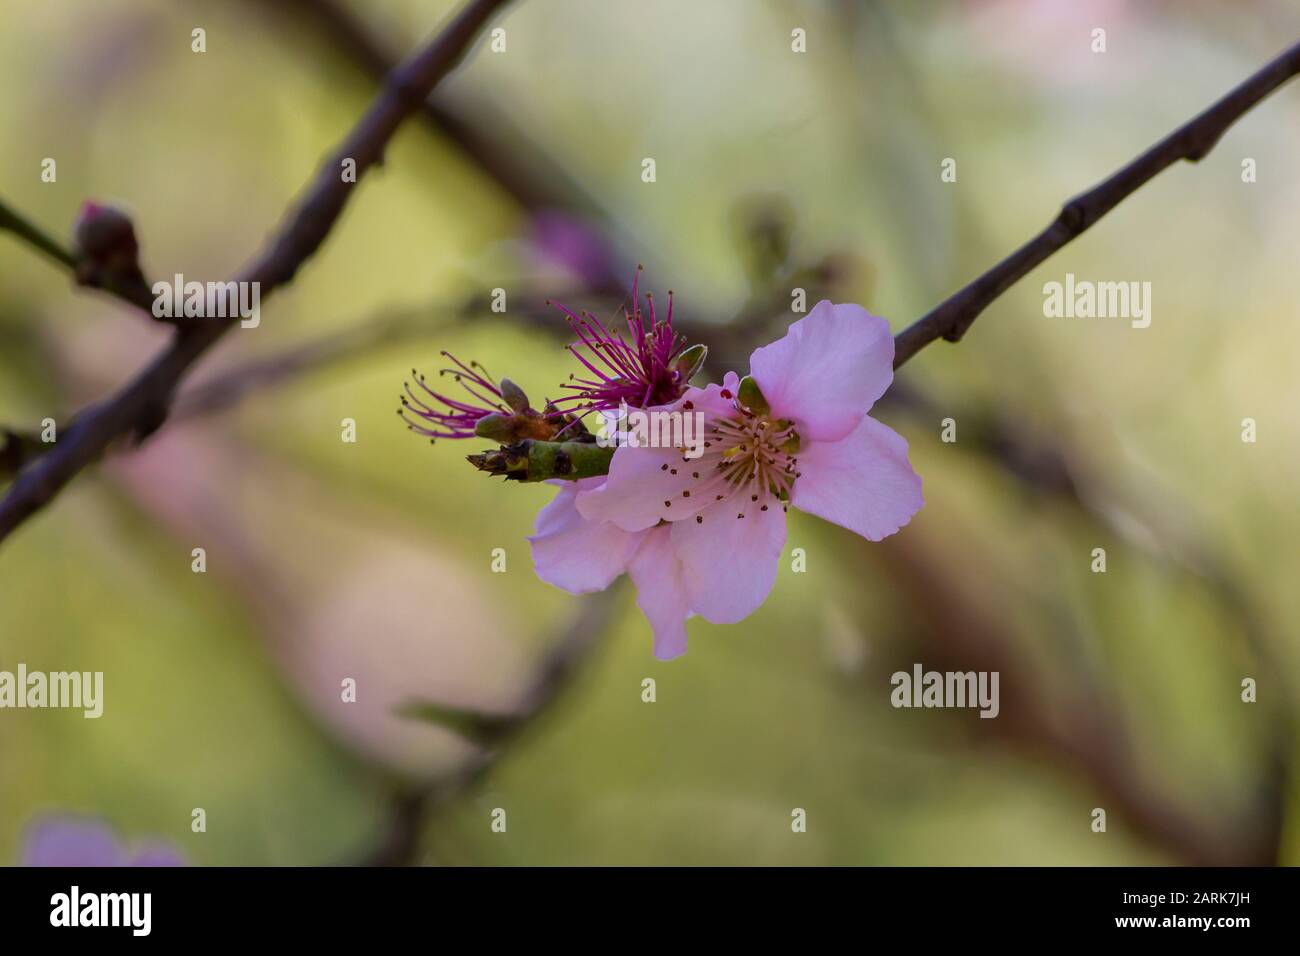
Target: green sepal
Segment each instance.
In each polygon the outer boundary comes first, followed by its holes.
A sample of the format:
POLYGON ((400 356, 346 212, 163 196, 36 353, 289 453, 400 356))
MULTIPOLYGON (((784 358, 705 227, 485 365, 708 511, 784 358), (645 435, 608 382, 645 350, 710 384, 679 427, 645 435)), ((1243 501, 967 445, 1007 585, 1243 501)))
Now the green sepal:
POLYGON ((741 405, 759 417, 767 417, 771 411, 770 406, 752 376, 748 375, 741 380, 738 390, 738 399, 741 405))
POLYGON ((689 383, 701 370, 707 357, 707 347, 699 343, 683 351, 675 363, 675 369, 680 376, 682 383, 689 383))

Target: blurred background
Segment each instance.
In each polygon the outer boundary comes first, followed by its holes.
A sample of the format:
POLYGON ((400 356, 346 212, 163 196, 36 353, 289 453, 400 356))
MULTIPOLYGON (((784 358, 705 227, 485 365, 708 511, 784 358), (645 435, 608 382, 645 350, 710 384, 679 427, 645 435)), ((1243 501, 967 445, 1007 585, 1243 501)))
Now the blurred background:
MULTIPOLYGON (((865 305, 899 330, 1045 226, 1060 206, 1215 100, 1300 35, 1300 15, 1286 2, 931 2, 516 0, 499 19, 507 50, 493 54, 485 34, 359 189, 324 248, 265 309, 259 329, 236 329, 188 380, 169 424, 140 448, 110 456, 0 547, 0 669, 104 671, 104 717, 48 709, 0 712, 0 863, 18 862, 33 824, 69 813, 104 820, 124 841, 163 840, 194 864, 1069 864, 1296 863, 1300 853, 1294 736, 1300 607, 1298 239, 1300 86, 1285 87, 1239 122, 1203 162, 1169 169, 995 303, 959 346, 938 342, 907 364, 875 414, 909 439, 927 505, 902 533, 879 545, 792 511, 788 547, 806 549, 807 573, 783 568, 770 601, 740 626, 691 622, 689 654, 660 664, 629 587, 578 600, 535 579, 525 538, 552 489, 494 483, 462 461, 480 443, 421 442, 394 415, 401 382, 447 349, 544 395, 573 370, 552 298, 614 316, 641 261, 643 289, 674 290, 682 329, 711 346, 708 370, 718 378, 790 323, 790 288, 865 305), (999 670, 1002 714, 891 709, 889 675, 916 662, 938 670, 999 670), (1043 318, 1041 286, 1069 272, 1083 279, 1152 282, 1152 324, 1043 318), (491 289, 507 290, 507 312, 488 309, 491 289), (792 809, 807 810, 807 833, 791 832, 792 809), (521 719, 468 721, 458 708, 521 719), (1241 702, 1246 677, 1258 681, 1258 703, 1241 702), (493 809, 508 812, 507 833, 491 832, 493 809), (940 441, 942 419, 956 420, 957 442, 940 441), (507 572, 491 572, 493 548, 506 549, 507 572), (1091 572, 1095 547, 1107 550, 1107 573, 1091 572), (957 182, 940 181, 943 159, 956 159, 957 182), (192 809, 206 810, 207 832, 191 832, 192 809)), ((119 203, 134 217, 147 276, 222 279, 246 262, 373 95, 385 66, 423 41, 456 6, 437 0, 51 0, 5 6, 0 23, 0 198, 62 236, 86 198, 119 203), (57 183, 40 181, 42 158, 57 159, 57 183), (194 28, 206 30, 207 53, 190 52, 194 28)), ((29 429, 70 414, 127 379, 166 339, 166 331, 0 234, 0 426, 29 429)))

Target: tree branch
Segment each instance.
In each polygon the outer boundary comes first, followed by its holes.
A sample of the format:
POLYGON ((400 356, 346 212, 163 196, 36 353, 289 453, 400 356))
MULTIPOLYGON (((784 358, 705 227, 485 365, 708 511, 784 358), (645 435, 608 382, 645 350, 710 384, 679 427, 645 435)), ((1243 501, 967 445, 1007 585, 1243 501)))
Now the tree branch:
POLYGON ((291 382, 299 376, 320 368, 369 356, 377 350, 428 337, 448 330, 454 322, 468 318, 464 310, 431 305, 412 309, 395 310, 361 322, 340 332, 307 341, 251 360, 186 389, 177 396, 171 418, 179 420, 216 413, 240 402, 249 393, 291 382))
POLYGON ((18 238, 71 270, 76 270, 77 260, 73 253, 35 224, 0 200, 0 231, 10 232, 18 238))
POLYGON ((895 337, 895 369, 939 337, 951 342, 959 341, 979 315, 999 296, 1054 253, 1087 230, 1115 206, 1169 166, 1181 160, 1198 161, 1208 153, 1231 125, 1280 86, 1300 72, 1300 43, 1295 44, 1203 112, 1181 126, 1097 186, 1067 202, 1051 225, 987 272, 971 282, 895 337))
MULTIPOLYGON (((334 154, 328 159, 269 247, 240 273, 236 281, 260 283, 261 301, 292 279, 304 262, 320 247, 345 206, 354 184, 342 181, 341 164, 346 157, 356 162, 357 179, 380 161, 387 144, 402 122, 420 107, 435 85, 461 60, 478 31, 508 0, 472 0, 429 45, 389 76, 384 89, 334 154)), ((58 494, 67 483, 105 451, 113 441, 127 435, 146 436, 162 424, 175 389, 193 363, 210 348, 239 320, 211 319, 201 326, 177 330, 171 343, 113 397, 80 413, 54 449, 20 475, 0 505, 0 541, 58 494)))
POLYGON ((37 436, 18 432, 5 428, 0 428, 0 481, 18 473, 26 464, 48 451, 54 445, 41 441, 37 436))
MULTIPOLYGON (((1154 176, 1180 160, 1197 161, 1206 155, 1233 123, 1300 71, 1300 42, 1288 49, 1198 116, 1173 132, 1093 189, 1069 201, 1045 230, 989 271, 968 284, 895 337, 895 369, 937 338, 957 342, 980 314, 1013 284, 1079 235, 1154 176)), ((454 120, 445 109, 425 103, 423 118, 445 135, 509 194, 530 210, 549 205, 593 207, 590 195, 572 193, 562 201, 553 185, 548 189, 545 177, 530 176, 494 151, 481 135, 466 124, 454 120)), ((368 32, 363 22, 332 0, 293 0, 292 5, 367 74, 378 75, 386 62, 382 44, 368 32)), ((609 277, 613 288, 621 288, 621 278, 609 277)))
MULTIPOLYGON (((475 102, 473 110, 453 110, 440 101, 440 93, 422 103, 419 118, 524 208, 535 210, 554 204, 556 192, 566 193, 564 208, 598 214, 603 212, 577 179, 564 166, 545 153, 502 148, 502 142, 517 143, 521 137, 508 116, 496 109, 484 117, 485 103, 475 102), (473 113, 473 123, 460 117, 473 113)), ((373 81, 380 81, 390 72, 396 62, 382 38, 348 4, 333 0, 283 0, 273 5, 247 0, 260 13, 280 16, 293 39, 302 39, 304 26, 314 30, 333 48, 373 81)), ((622 291, 627 275, 611 276, 610 290, 622 291)), ((630 258, 627 276, 636 260, 630 258)))

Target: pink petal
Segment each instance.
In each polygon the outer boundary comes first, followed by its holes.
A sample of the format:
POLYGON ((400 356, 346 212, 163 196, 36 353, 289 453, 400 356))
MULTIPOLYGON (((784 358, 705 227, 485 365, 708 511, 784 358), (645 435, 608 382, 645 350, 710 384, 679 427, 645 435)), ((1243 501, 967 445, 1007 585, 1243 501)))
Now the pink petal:
POLYGON ((575 505, 579 492, 601 486, 605 479, 598 476, 577 482, 557 482, 562 486, 556 496, 538 515, 535 535, 529 537, 536 573, 544 581, 572 593, 582 593, 604 589, 625 570, 639 543, 639 537, 607 522, 590 521, 582 517, 575 505))
POLYGON ((751 357, 751 373, 776 416, 793 420, 803 440, 836 441, 849 434, 893 381, 894 342, 886 321, 853 304, 834 304, 822 299, 808 315, 792 324, 784 338, 754 351, 751 357))
POLYGON ((641 545, 629 567, 629 574, 637 590, 637 603, 649 621, 654 635, 654 656, 661 660, 669 660, 684 654, 687 647, 685 621, 691 614, 683 566, 675 554, 669 527, 654 528, 643 536, 641 545))
POLYGON ((734 499, 712 505, 701 514, 702 522, 690 520, 672 524, 672 543, 684 568, 691 608, 709 621, 716 623, 735 623, 746 617, 762 604, 774 584, 786 536, 786 516, 779 502, 773 501, 765 513, 760 506, 745 499, 734 499))
POLYGON ((790 501, 795 507, 845 527, 872 541, 877 541, 898 531, 923 505, 921 478, 913 471, 907 456, 907 442, 893 430, 868 416, 845 438, 836 442, 812 442, 798 454, 798 473, 790 501))
POLYGON ((697 481, 692 477, 698 469, 685 459, 680 449, 620 447, 611 460, 610 472, 604 486, 578 495, 577 510, 587 520, 608 523, 629 532, 638 532, 654 527, 659 521, 690 516, 709 502, 698 497, 692 498, 684 495, 697 481))

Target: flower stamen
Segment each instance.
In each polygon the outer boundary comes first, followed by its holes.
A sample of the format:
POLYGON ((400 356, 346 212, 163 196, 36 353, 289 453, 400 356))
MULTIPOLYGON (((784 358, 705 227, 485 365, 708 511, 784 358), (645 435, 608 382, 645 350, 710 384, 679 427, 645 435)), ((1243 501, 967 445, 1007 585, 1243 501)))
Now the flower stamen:
POLYGON ((452 363, 452 367, 440 369, 439 376, 450 375, 473 400, 468 402, 433 390, 427 383, 425 375, 412 368, 412 381, 403 382, 404 395, 400 397, 401 407, 397 411, 411 431, 434 440, 438 438, 466 438, 474 436, 476 423, 486 415, 496 413, 509 414, 500 386, 481 364, 475 361, 466 364, 444 350, 441 355, 452 363))
POLYGON ((567 411, 616 409, 625 403, 633 407, 647 407, 668 404, 678 399, 685 390, 698 363, 692 361, 686 338, 674 332, 672 324, 673 292, 669 290, 667 314, 661 319, 657 316, 653 294, 646 293, 646 311, 641 309, 638 286, 641 267, 637 269, 631 293, 632 310, 623 309, 628 333, 607 327, 597 318, 584 310, 576 313, 562 304, 549 302, 563 312, 577 340, 566 347, 590 373, 589 377, 574 377, 564 387, 575 394, 557 400, 556 405, 567 411))
MULTIPOLYGON (((757 414, 734 403, 735 417, 716 417, 707 426, 700 457, 694 460, 691 475, 696 483, 681 491, 682 498, 696 498, 711 494, 715 504, 734 499, 757 505, 760 512, 768 511, 772 503, 787 501, 798 474, 797 460, 789 449, 798 445, 798 435, 792 422, 757 414)), ((669 477, 677 474, 677 469, 664 465, 662 470, 669 472, 669 477)), ((737 519, 744 519, 748 510, 742 507, 737 514, 737 519)), ((703 516, 697 516, 697 523, 703 523, 703 516)))

